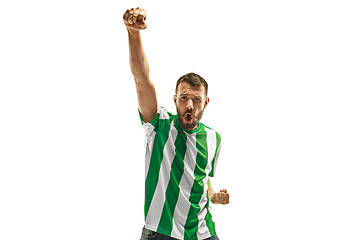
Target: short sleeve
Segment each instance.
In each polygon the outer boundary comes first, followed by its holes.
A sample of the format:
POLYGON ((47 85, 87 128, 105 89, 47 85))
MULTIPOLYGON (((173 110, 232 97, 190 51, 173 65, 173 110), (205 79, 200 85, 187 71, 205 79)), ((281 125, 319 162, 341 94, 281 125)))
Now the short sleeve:
POLYGON ((209 174, 210 177, 214 177, 216 173, 217 165, 218 160, 221 148, 221 137, 217 132, 216 135, 216 139, 217 145, 216 143, 217 148, 216 146, 216 151, 214 157, 211 162, 211 170, 209 174))
POLYGON ((157 107, 157 112, 154 118, 154 119, 149 122, 144 123, 139 110, 139 116, 145 132, 146 136, 149 136, 151 133, 156 132, 165 124, 162 124, 166 121, 170 121, 170 118, 171 114, 166 111, 165 108, 164 108, 159 105, 157 107))

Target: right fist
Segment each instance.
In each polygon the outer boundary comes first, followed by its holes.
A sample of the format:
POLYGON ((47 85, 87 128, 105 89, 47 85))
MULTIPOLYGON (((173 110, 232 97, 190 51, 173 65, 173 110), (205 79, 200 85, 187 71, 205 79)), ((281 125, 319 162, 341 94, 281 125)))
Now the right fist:
POLYGON ((137 30, 142 30, 147 28, 147 25, 145 21, 146 19, 146 13, 145 9, 142 9, 138 7, 136 9, 132 8, 127 10, 124 14, 123 16, 123 20, 125 24, 128 29, 137 30))

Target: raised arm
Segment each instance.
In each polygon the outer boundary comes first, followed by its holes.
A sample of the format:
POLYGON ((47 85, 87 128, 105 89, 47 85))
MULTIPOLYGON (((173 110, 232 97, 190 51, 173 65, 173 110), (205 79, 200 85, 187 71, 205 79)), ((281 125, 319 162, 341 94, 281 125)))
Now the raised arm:
POLYGON ((141 115, 144 122, 148 122, 152 120, 155 116, 157 111, 157 106, 156 93, 154 85, 150 79, 149 74, 149 67, 147 59, 143 48, 141 39, 140 30, 143 30, 147 28, 146 19, 146 10, 139 8, 133 8, 128 10, 123 14, 123 19, 128 31, 129 47, 129 55, 130 67, 135 80, 139 106, 139 110, 141 115))

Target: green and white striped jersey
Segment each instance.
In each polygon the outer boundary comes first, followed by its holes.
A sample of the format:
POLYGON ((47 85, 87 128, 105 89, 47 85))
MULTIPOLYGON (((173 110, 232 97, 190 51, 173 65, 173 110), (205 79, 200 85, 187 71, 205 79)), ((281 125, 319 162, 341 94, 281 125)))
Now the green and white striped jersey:
POLYGON ((208 197, 208 177, 214 175, 220 150, 220 145, 221 139, 219 134, 210 128, 200 123, 198 128, 192 131, 184 130, 179 123, 177 116, 167 112, 164 108, 159 106, 157 112, 156 117, 150 122, 146 123, 142 122, 146 133, 145 144, 145 205, 144 209, 145 217, 145 227, 150 230, 178 239, 190 240, 197 239, 205 239, 216 234, 215 229, 215 225, 212 219, 211 208, 208 197))

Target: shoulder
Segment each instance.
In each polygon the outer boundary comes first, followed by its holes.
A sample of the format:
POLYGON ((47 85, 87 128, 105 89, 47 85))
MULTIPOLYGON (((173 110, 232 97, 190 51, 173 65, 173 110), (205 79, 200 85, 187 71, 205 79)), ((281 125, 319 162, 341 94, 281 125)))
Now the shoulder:
POLYGON ((148 123, 152 125, 157 129, 159 127, 165 127, 169 125, 173 120, 174 119, 174 115, 167 111, 163 106, 159 105, 157 107, 157 112, 155 118, 148 123))
POLYGON ((205 131, 209 134, 209 133, 215 136, 218 141, 221 141, 221 135, 216 131, 212 128, 202 123, 201 123, 205 131))
POLYGON ((174 115, 166 110, 165 107, 159 105, 157 108, 157 114, 159 115, 159 119, 168 119, 172 120, 174 117, 174 115))
POLYGON ((170 121, 174 118, 173 114, 172 114, 166 110, 163 106, 159 105, 158 104, 155 116, 151 121, 146 122, 143 120, 141 115, 139 111, 140 118, 143 124, 149 123, 154 125, 155 124, 160 120, 170 120, 170 121))

